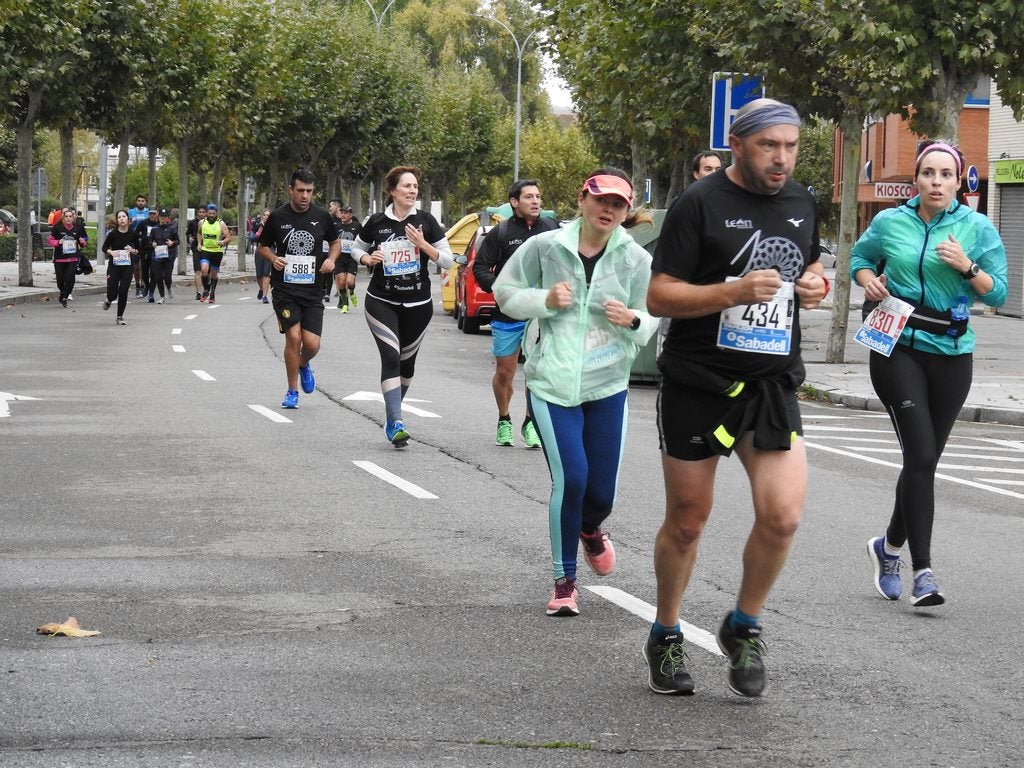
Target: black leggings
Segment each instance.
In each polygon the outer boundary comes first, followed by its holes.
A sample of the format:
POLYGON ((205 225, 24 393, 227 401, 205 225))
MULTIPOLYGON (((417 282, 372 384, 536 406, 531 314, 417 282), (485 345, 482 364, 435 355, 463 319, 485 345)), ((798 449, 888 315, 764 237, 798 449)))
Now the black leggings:
POLYGON ((134 265, 117 266, 110 262, 107 269, 107 275, 106 298, 108 302, 117 301, 117 316, 122 317, 125 309, 134 271, 134 265))
POLYGON ((174 258, 168 258, 164 259, 153 259, 151 265, 151 281, 149 287, 149 294, 151 297, 158 288, 160 296, 164 298, 165 292, 165 288, 170 288, 172 283, 174 258))
POLYGON ((893 512, 886 534, 887 541, 896 548, 909 541, 913 570, 931 567, 930 549, 935 507, 934 484, 936 468, 952 428, 970 389, 972 378, 973 356, 969 354, 951 356, 924 352, 897 345, 889 359, 874 351, 870 355, 870 375, 875 391, 889 413, 903 453, 903 466, 897 485, 893 512))
POLYGON ((73 262, 54 262, 56 283, 59 291, 59 299, 65 299, 72 293, 75 283, 78 264, 77 260, 73 262))
POLYGON ((423 304, 411 306, 397 305, 376 299, 368 294, 364 306, 367 323, 377 344, 381 359, 381 382, 401 377, 403 394, 413 377, 419 348, 433 314, 433 304, 429 301, 423 304))

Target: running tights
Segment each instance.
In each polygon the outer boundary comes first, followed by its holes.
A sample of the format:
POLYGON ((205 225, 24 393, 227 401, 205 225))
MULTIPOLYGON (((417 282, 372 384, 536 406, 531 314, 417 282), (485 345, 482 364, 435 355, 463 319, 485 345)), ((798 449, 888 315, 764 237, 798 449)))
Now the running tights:
POLYGON ((151 266, 151 282, 149 285, 149 295, 153 296, 155 290, 159 288, 159 293, 161 297, 165 297, 165 289, 169 289, 172 284, 174 258, 167 258, 165 259, 153 259, 151 266))
POLYGON ((931 568, 930 549, 935 507, 934 484, 936 468, 956 419, 969 392, 972 379, 973 356, 969 354, 951 356, 924 352, 897 345, 889 359, 873 351, 870 356, 870 375, 875 391, 890 415, 903 455, 903 466, 897 485, 893 512, 886 534, 887 541, 895 548, 909 542, 913 570, 931 568))
POLYGON ((566 407, 547 402, 528 390, 528 403, 541 438, 552 481, 549 509, 549 528, 554 578, 576 578, 578 545, 581 530, 592 534, 611 513, 617 490, 618 471, 623 453, 628 417, 627 390, 599 400, 586 402, 574 407, 566 407))
POLYGON ((134 269, 133 265, 116 266, 110 262, 107 269, 106 299, 111 303, 117 301, 117 317, 123 317, 132 280, 134 269))
POLYGON ((364 306, 366 321, 374 337, 381 359, 381 386, 388 421, 402 420, 402 401, 413 379, 418 352, 433 314, 433 304, 429 301, 409 306, 386 302, 367 294, 364 306))
POLYGON ((78 263, 77 259, 74 261, 66 262, 54 261, 55 276, 60 298, 65 299, 72 293, 76 279, 76 272, 78 263))

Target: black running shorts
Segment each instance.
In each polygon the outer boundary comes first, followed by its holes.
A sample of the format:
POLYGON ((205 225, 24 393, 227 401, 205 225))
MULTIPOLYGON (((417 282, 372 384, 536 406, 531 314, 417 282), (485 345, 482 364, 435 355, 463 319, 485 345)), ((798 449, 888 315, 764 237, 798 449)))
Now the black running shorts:
MULTIPOLYGON (((737 402, 736 398, 681 385, 664 376, 660 386, 657 404, 657 417, 660 449, 672 458, 687 461, 699 461, 716 455, 705 436, 718 427, 728 410, 737 402)), ((790 430, 802 436, 802 425, 797 395, 795 390, 787 395, 786 406, 790 430)), ((742 392, 738 397, 745 397, 742 392)))
POLYGON ((324 308, 322 296, 318 293, 307 296, 300 294, 291 294, 281 287, 275 287, 272 293, 273 307, 278 319, 279 329, 282 334, 289 328, 297 323, 301 324, 302 330, 310 332, 318 336, 322 335, 324 308))

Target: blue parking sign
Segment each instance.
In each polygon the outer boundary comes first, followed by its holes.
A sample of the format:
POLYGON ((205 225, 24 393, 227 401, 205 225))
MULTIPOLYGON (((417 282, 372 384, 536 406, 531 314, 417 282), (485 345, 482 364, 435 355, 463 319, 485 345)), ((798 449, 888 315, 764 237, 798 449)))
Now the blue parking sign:
POLYGON ((728 137, 729 129, 737 111, 748 102, 764 97, 764 86, 762 77, 747 74, 718 72, 713 74, 710 149, 718 151, 729 151, 728 137))

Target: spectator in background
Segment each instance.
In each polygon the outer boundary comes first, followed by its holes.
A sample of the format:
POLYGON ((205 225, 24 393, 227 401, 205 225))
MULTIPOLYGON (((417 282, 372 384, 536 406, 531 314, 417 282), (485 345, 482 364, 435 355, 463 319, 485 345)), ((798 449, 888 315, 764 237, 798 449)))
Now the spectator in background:
POLYGON ((721 169, 723 165, 722 157, 716 152, 711 150, 706 150, 699 153, 693 158, 691 166, 691 178, 695 181, 705 177, 721 169))

